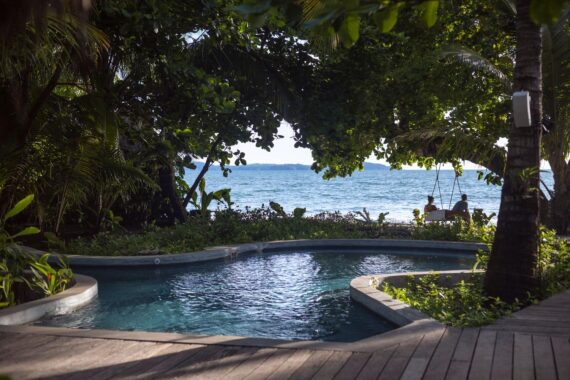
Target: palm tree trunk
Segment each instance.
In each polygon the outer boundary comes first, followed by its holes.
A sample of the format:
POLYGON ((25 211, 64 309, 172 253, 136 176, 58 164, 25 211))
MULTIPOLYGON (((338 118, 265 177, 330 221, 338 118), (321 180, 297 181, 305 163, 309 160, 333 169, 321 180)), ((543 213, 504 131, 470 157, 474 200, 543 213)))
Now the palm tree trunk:
POLYGON ((541 70, 542 36, 540 27, 532 22, 529 15, 530 0, 517 0, 517 46, 515 72, 514 91, 525 90, 531 93, 531 107, 532 127, 510 127, 506 169, 496 232, 485 280, 485 289, 489 296, 498 297, 507 302, 526 299, 529 293, 533 293, 538 289, 539 281, 537 268, 538 248, 539 195, 539 176, 542 121, 542 79, 541 70))

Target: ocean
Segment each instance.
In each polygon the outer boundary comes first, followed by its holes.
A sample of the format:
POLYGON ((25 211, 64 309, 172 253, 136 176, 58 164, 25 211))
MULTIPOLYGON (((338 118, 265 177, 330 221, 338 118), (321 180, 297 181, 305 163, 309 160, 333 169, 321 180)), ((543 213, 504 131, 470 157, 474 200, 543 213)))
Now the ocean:
MULTIPOLYGON (((212 167, 206 175, 206 190, 211 191, 230 187, 234 208, 242 209, 266 206, 272 201, 281 204, 288 213, 297 207, 306 208, 308 216, 327 211, 331 212, 338 211, 344 213, 360 211, 365 207, 375 220, 381 212, 388 212, 387 221, 410 221, 413 217, 412 211, 416 208, 423 209, 427 196, 432 194, 436 176, 436 170, 366 170, 354 173, 351 177, 326 180, 309 169, 288 170, 269 168, 234 168, 228 177, 223 177, 218 167, 212 167)), ((476 170, 465 170, 459 180, 460 191, 468 195, 469 209, 480 208, 487 213, 498 212, 500 201, 500 186, 488 185, 483 181, 477 179, 478 174, 476 170)), ((437 207, 447 209, 460 199, 460 192, 457 186, 453 190, 454 174, 453 170, 441 170, 439 183, 441 190, 441 198, 437 186, 434 195, 437 207)), ((541 173, 545 183, 552 189, 552 172, 541 173)), ((188 170, 185 179, 192 184, 195 172, 188 170)))

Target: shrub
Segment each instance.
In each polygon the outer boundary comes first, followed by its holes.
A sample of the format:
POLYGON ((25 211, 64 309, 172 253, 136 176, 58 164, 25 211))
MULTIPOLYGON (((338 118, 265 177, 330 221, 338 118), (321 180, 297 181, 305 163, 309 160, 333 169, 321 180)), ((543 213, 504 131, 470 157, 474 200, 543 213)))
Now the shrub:
POLYGON ((306 217, 301 215, 302 208, 289 215, 274 204, 272 208, 247 209, 244 211, 228 209, 216 212, 212 219, 201 217, 191 218, 187 224, 164 228, 150 226, 142 233, 129 234, 112 232, 102 233, 93 238, 81 238, 70 241, 65 248, 65 253, 88 255, 124 255, 157 254, 188 252, 211 246, 261 241, 301 239, 340 238, 395 238, 410 237, 410 228, 405 226, 393 226, 373 221, 368 222, 357 219, 354 214, 326 213, 306 217))
POLYGON ((517 309, 519 305, 507 305, 499 299, 486 296, 483 290, 483 276, 476 276, 474 281, 467 282, 462 280, 450 288, 439 285, 441 275, 434 274, 415 278, 411 276, 405 288, 397 288, 385 283, 382 290, 397 299, 429 315, 440 322, 456 327, 479 326, 487 324, 500 317, 511 313, 517 309))
POLYGON ((33 200, 33 196, 29 195, 21 200, 0 219, 0 309, 43 296, 52 295, 65 289, 72 279, 72 273, 65 261, 61 260, 59 267, 53 267, 48 262, 49 254, 44 254, 40 259, 26 251, 17 243, 16 239, 29 235, 36 234, 40 231, 34 227, 27 227, 14 234, 10 234, 4 227, 6 221, 23 211, 33 200))

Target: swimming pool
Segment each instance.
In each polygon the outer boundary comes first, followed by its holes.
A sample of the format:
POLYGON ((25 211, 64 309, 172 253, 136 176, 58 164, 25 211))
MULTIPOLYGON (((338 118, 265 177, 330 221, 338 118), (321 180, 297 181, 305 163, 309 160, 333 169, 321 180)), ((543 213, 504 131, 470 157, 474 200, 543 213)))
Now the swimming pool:
POLYGON ((75 271, 96 278, 99 283, 99 297, 92 303, 69 314, 42 319, 36 325, 123 330, 174 332, 210 335, 226 335, 291 339, 313 339, 335 341, 354 341, 390 330, 397 327, 350 300, 349 283, 353 278, 368 274, 472 268, 474 256, 465 254, 421 254, 396 254, 377 249, 372 251, 291 249, 287 251, 246 254, 236 258, 181 265, 152 267, 104 268, 82 268, 75 271))

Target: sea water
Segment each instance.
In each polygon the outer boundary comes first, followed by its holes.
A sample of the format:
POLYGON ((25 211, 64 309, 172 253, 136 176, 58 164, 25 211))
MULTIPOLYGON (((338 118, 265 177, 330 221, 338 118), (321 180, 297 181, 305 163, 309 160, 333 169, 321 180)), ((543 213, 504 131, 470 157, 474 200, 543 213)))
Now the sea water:
MULTIPOLYGON (((412 219, 414 209, 423 209, 428 195, 435 195, 437 208, 449 209, 460 199, 461 192, 467 194, 470 211, 474 208, 482 208, 486 214, 499 212, 501 186, 488 185, 482 180, 478 180, 478 172, 474 170, 465 170, 454 187, 455 173, 451 170, 442 170, 439 174, 439 182, 436 184, 436 170, 373 170, 356 172, 350 177, 325 180, 319 175, 307 168, 303 170, 258 170, 235 168, 227 177, 223 177, 218 167, 212 167, 206 176, 207 191, 231 187, 231 197, 235 207, 239 208, 267 206, 270 201, 280 203, 288 213, 298 207, 307 209, 307 214, 312 215, 323 212, 339 211, 343 213, 358 211, 366 208, 375 220, 380 212, 389 212, 387 219, 393 221, 408 221, 412 219)), ((552 189, 552 172, 542 172, 541 176, 548 187, 552 189)), ((188 182, 192 183, 196 173, 188 170, 185 177, 188 182)))

